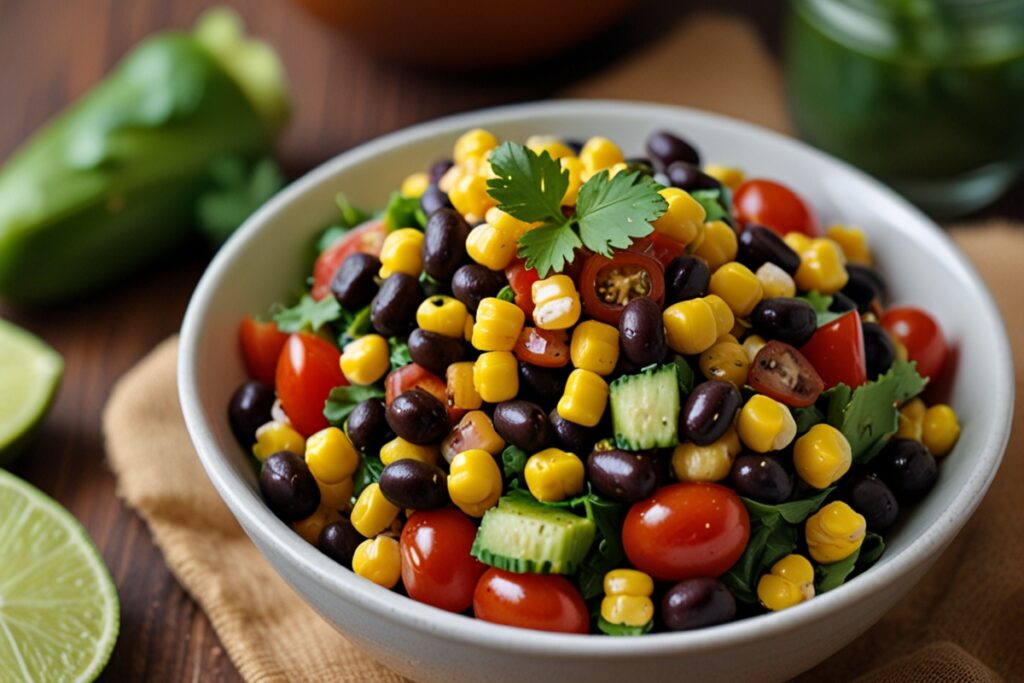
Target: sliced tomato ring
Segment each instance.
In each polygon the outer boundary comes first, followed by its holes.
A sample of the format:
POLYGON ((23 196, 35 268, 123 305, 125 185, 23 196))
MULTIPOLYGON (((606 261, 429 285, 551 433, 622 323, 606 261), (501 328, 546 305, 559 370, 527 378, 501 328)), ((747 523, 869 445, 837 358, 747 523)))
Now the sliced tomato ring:
POLYGON ((687 245, 679 241, 658 232, 653 232, 648 236, 635 240, 629 250, 649 255, 653 257, 662 264, 663 268, 667 268, 669 263, 677 257, 685 253, 687 245))
POLYGON ((824 390, 824 381, 811 363, 794 346, 775 340, 766 343, 757 354, 752 364, 748 377, 748 383, 756 391, 791 407, 806 407, 812 405, 824 390))
POLYGON ((658 260, 648 254, 631 251, 618 251, 610 258, 597 254, 589 256, 583 267, 579 282, 583 308, 588 316, 611 325, 617 325, 625 305, 633 299, 645 296, 662 305, 664 297, 664 268, 658 260))
POLYGON ((520 334, 513 352, 520 361, 547 368, 554 368, 563 367, 570 361, 569 336, 566 330, 545 330, 533 327, 524 327, 520 334))

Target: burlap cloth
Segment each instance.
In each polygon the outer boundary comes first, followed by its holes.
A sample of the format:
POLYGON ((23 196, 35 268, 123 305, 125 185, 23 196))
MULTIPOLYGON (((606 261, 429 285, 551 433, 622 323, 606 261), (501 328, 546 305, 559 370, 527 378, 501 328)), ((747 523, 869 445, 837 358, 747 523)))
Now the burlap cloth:
MULTIPOLYGON (((118 383, 106 409, 104 426, 110 463, 119 480, 119 495, 145 519, 171 570, 208 615, 232 661, 248 681, 402 681, 398 677, 359 652, 303 602, 270 567, 242 531, 207 480, 190 443, 177 402, 175 387, 176 339, 165 341, 118 383)), ((802 678, 807 680, 928 681, 965 682, 1023 678, 1024 664, 1024 520, 1018 502, 1024 487, 1024 461, 1018 455, 1024 444, 1024 412, 1019 401, 1015 417, 1016 430, 1000 474, 974 518, 926 578, 878 624, 850 646, 802 678)), ((750 27, 736 20, 704 16, 683 25, 650 50, 566 94, 573 96, 657 100, 717 111, 781 130, 787 129, 778 70, 750 27), (715 68, 679 70, 678 65, 705 63, 707 55, 715 55, 715 68)), ((1024 389, 1024 300, 1019 295, 1020 261, 1024 254, 1024 226, 990 225, 954 228, 955 239, 985 277, 1007 321, 1016 360, 1018 393, 1024 389)))

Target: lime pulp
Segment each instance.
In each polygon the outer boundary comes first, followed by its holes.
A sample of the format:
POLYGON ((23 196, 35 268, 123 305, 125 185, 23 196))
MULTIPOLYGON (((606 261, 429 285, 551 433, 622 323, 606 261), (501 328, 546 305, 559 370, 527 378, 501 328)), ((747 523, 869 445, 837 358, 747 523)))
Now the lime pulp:
POLYGON ((0 466, 7 464, 23 450, 35 428, 45 415, 59 386, 64 366, 61 356, 37 337, 8 322, 0 320, 0 386, 4 387, 0 394, 0 466))

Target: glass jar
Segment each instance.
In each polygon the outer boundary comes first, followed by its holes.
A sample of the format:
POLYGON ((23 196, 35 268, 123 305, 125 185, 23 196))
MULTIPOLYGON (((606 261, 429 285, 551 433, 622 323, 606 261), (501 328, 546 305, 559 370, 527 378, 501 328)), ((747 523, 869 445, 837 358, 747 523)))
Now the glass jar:
POLYGON ((788 103, 798 130, 808 142, 850 162, 887 183, 934 215, 949 216, 980 208, 1006 190, 1024 164, 1024 0, 790 0, 786 36, 786 74, 788 103))

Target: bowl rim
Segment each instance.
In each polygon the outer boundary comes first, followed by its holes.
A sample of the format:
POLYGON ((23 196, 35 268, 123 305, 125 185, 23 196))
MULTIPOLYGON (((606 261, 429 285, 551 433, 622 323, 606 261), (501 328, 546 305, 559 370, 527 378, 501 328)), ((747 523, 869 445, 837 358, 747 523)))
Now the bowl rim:
POLYGON ((1011 429, 1014 387, 1012 357, 1004 323, 986 286, 946 233, 918 209, 870 176, 800 141, 753 124, 712 113, 672 105, 616 100, 552 100, 482 109, 431 120, 379 137, 331 158, 286 187, 247 220, 214 257, 193 293, 181 327, 177 377, 181 407, 190 437, 211 482, 250 536, 288 558, 304 579, 320 583, 323 589, 365 610, 422 633, 475 646, 539 657, 570 656, 610 658, 709 652, 775 636, 818 622, 867 598, 870 594, 934 561, 939 551, 949 544, 976 509, 997 472, 1011 429), (330 560, 273 515, 220 451, 202 413, 194 359, 203 339, 201 333, 206 315, 228 266, 244 246, 287 205, 349 166, 354 166, 385 151, 470 128, 511 123, 524 117, 553 116, 587 117, 593 115, 656 120, 667 115, 689 117, 707 126, 764 137, 815 163, 829 165, 869 186, 890 209, 930 232, 928 240, 914 240, 950 268, 956 270, 993 329, 992 348, 1002 381, 991 391, 992 417, 972 472, 940 516, 898 555, 832 591, 793 608, 694 631, 650 634, 642 638, 605 638, 544 632, 498 625, 443 611, 363 580, 330 560))

